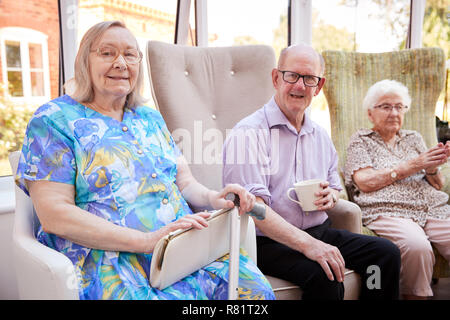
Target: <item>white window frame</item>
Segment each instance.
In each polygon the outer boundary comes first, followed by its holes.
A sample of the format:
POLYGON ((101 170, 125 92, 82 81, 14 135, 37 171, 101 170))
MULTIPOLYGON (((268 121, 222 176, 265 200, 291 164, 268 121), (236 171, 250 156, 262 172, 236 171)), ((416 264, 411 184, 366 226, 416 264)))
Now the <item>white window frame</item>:
POLYGON ((16 97, 10 96, 10 99, 19 103, 42 104, 50 100, 51 94, 48 49, 48 36, 41 32, 31 29, 19 27, 6 27, 0 29, 0 50, 2 65, 2 76, 4 84, 8 84, 6 53, 6 41, 20 42, 21 67, 23 86, 23 97, 16 97), (37 44, 41 45, 42 53, 42 64, 44 83, 44 96, 32 96, 31 77, 31 72, 37 70, 30 68, 29 44, 37 44))

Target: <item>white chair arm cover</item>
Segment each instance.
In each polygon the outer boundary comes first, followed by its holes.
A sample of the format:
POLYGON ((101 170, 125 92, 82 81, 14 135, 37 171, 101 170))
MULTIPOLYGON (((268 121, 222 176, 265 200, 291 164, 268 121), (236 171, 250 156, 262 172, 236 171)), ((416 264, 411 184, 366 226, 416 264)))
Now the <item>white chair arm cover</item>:
POLYGON ((352 202, 343 199, 339 199, 336 205, 333 209, 327 211, 328 216, 332 222, 332 227, 338 229, 342 229, 347 230, 351 232, 361 234, 362 230, 361 210, 359 206, 352 202))
POLYGON ((66 256, 38 242, 34 239, 22 239, 18 240, 14 239, 15 244, 13 254, 20 299, 50 299, 54 300, 61 299, 67 299, 75 300, 79 299, 77 277, 72 263, 66 256))
POLYGON ((247 231, 245 239, 243 241, 242 246, 247 252, 249 256, 253 261, 256 265, 257 261, 257 257, 256 238, 256 234, 255 225, 253 219, 254 218, 248 217, 247 231))

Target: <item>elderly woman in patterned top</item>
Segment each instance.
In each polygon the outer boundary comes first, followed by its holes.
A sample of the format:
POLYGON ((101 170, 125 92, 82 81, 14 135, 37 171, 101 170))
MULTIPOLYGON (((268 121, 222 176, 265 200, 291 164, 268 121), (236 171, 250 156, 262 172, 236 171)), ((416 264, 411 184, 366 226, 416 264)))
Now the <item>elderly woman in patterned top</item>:
POLYGON ((439 166, 445 163, 450 153, 450 141, 445 144, 440 143, 428 149, 418 132, 401 129, 405 113, 409 108, 411 100, 406 87, 397 81, 383 80, 374 84, 368 91, 363 102, 363 107, 373 125, 372 129, 361 129, 352 136, 347 151, 347 160, 345 166, 345 183, 352 195, 355 202, 360 206, 363 213, 363 223, 371 230, 395 243, 400 248, 402 261, 400 287, 405 299, 419 299, 434 295, 430 286, 434 262, 434 256, 430 242, 450 262, 450 207, 447 203, 448 195, 440 190, 444 182, 444 178, 440 172, 439 166))
MULTIPOLYGON (((252 209, 255 202, 254 197, 238 185, 228 185, 220 192, 209 190, 194 179, 180 151, 175 144, 160 114, 156 110, 142 105, 140 93, 143 83, 142 54, 133 35, 120 21, 99 23, 88 30, 81 42, 75 64, 74 93, 54 99, 40 107, 29 122, 24 142, 17 175, 17 184, 30 195, 42 226, 37 233, 37 240, 64 254, 72 261, 79 275, 79 295, 81 299, 227 299, 228 258, 221 258, 161 291, 149 286, 149 275, 153 249, 160 238, 179 228, 206 228, 208 212, 193 214, 186 201, 195 207, 232 208, 234 203, 224 198, 228 192, 237 193, 241 199, 241 213, 252 209)), ((240 254, 239 298, 273 299, 274 295, 267 281, 247 255, 240 254)))

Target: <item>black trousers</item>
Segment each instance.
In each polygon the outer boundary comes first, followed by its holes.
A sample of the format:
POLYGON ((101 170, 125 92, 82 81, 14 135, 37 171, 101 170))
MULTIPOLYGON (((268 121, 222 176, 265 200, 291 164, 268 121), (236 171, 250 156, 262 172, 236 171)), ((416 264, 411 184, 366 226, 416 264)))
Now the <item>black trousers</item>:
MULTIPOLYGON (((394 300, 399 298, 399 279, 401 259, 399 249, 391 241, 381 238, 352 233, 348 231, 330 228, 331 222, 328 218, 322 225, 303 230, 315 238, 338 248, 345 261, 346 268, 353 270, 361 276, 361 292, 360 299, 383 300, 394 300)), ((344 285, 335 280, 330 282, 320 265, 299 252, 264 236, 257 236, 257 264, 264 274, 287 280, 301 287, 303 291, 302 299, 306 300, 310 299, 342 300, 344 296, 344 285)))

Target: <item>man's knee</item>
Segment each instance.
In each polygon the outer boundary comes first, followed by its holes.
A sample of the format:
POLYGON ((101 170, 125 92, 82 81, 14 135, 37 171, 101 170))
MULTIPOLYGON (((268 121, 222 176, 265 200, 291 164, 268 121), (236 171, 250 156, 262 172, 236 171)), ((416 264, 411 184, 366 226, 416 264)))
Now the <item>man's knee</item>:
POLYGON ((320 269, 310 275, 310 276, 302 288, 303 292, 302 300, 343 300, 344 296, 344 285, 336 280, 332 281, 329 280, 324 271, 320 269))
POLYGON ((401 260, 401 256, 399 248, 395 244, 389 240, 379 237, 374 237, 375 244, 373 249, 373 253, 377 255, 379 260, 388 262, 392 264, 400 266, 401 260))

